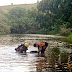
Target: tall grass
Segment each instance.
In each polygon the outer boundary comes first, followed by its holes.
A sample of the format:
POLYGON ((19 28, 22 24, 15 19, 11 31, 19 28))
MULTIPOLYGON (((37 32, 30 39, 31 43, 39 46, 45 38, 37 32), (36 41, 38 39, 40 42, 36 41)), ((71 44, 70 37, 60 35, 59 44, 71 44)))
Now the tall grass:
POLYGON ((72 43, 72 33, 67 37, 68 41, 68 42, 72 43))

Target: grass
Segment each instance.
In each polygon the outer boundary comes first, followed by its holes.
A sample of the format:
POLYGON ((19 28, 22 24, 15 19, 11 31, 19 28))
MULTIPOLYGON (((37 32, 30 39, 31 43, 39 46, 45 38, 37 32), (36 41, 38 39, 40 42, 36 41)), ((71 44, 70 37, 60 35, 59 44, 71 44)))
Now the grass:
POLYGON ((4 6, 0 6, 0 10, 1 10, 6 13, 11 9, 18 7, 25 8, 27 10, 32 9, 37 7, 37 3, 33 4, 24 4, 12 5, 4 6))

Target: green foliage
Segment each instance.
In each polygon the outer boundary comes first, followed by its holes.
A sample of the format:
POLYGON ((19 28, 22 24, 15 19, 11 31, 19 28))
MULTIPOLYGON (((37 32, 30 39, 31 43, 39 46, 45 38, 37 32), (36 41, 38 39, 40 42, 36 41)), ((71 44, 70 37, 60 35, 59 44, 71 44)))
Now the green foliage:
MULTIPOLYGON (((6 6, 7 11, 6 9, 5 12, 4 12, 0 10, 0 23, 2 27, 2 29, 0 26, 1 30, 2 31, 3 31, 7 33, 20 33, 18 34, 27 33, 32 33, 47 34, 59 34, 59 33, 63 35, 68 35, 70 33, 69 28, 71 31, 72 25, 71 26, 72 22, 72 4, 71 0, 43 0, 39 3, 34 5, 32 9, 31 5, 30 6, 31 8, 29 9, 25 9, 28 7, 19 6, 21 7, 17 6, 13 6, 13 4, 11 8, 11 5, 8 9, 6 6), (64 28, 64 31, 61 30, 64 28), (36 8, 37 5, 37 10, 36 8), (34 7, 35 5, 35 9, 34 7), (4 31, 3 29, 4 27, 4 31), (6 27, 8 28, 5 28, 6 27)), ((28 5, 23 5, 26 6, 28 5)))
POLYGON ((52 64, 54 65, 55 62, 58 61, 59 56, 60 52, 60 49, 57 47, 55 47, 51 49, 50 52, 49 58, 52 64))
POLYGON ((22 8, 13 8, 15 9, 11 9, 9 12, 9 17, 8 15, 9 21, 9 22, 11 25, 11 30, 10 28, 11 32, 12 33, 16 33, 20 34, 29 33, 36 33, 36 32, 39 28, 38 22, 36 22, 37 9, 36 11, 36 9, 28 10, 28 11, 22 8))
MULTIPOLYGON (((60 29, 62 26, 66 28, 72 28, 72 25, 71 24, 72 24, 72 4, 71 4, 71 0, 43 0, 43 1, 41 1, 41 3, 37 7, 39 11, 39 12, 43 13, 44 15, 41 15, 45 17, 42 17, 42 20, 40 21, 40 19, 38 20, 38 22, 41 22, 40 26, 42 26, 42 28, 45 28, 48 29, 49 32, 48 32, 49 34, 56 34, 60 32, 60 29), (45 16, 44 15, 45 15, 45 16), (64 25, 64 26, 63 25, 64 25)), ((40 16, 38 18, 39 18, 40 16)))
POLYGON ((52 54, 55 55, 59 55, 60 53, 60 49, 56 47, 54 48, 52 48, 52 54))
POLYGON ((68 60, 68 55, 70 55, 66 52, 62 52, 60 55, 61 59, 61 62, 65 62, 65 64, 68 60))
POLYGON ((12 19, 20 18, 26 15, 26 10, 22 8, 13 8, 15 9, 11 9, 9 12, 9 18, 12 19))
POLYGON ((52 59, 53 57, 56 61, 57 60, 60 53, 60 49, 56 47, 51 50, 52 52, 52 59))
POLYGON ((5 34, 6 34, 6 33, 2 31, 1 33, 0 31, 0 35, 5 34))
POLYGON ((72 32, 70 35, 69 34, 67 38, 70 43, 72 43, 72 32))

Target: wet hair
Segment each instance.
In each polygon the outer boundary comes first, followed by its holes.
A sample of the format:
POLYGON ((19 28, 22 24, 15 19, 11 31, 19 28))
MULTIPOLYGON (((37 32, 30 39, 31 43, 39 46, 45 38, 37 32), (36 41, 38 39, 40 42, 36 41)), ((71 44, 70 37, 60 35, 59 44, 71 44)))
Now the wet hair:
POLYGON ((14 49, 17 51, 17 48, 14 49))
POLYGON ((35 42, 34 47, 36 47, 36 43, 35 42))

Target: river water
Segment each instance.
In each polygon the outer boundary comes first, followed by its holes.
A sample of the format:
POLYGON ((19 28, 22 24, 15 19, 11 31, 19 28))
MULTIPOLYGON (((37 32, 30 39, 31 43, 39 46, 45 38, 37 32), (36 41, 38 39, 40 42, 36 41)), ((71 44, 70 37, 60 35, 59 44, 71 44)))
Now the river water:
MULTIPOLYGON (((44 41, 48 42, 50 47, 51 46, 52 46, 57 43, 57 41, 52 39, 53 38, 64 38, 60 36, 46 35, 40 35, 26 34, 21 34, 23 35, 19 34, 20 35, 16 34, 12 34, 14 35, 0 35, 0 72, 51 72, 51 69, 47 68, 43 68, 44 64, 46 64, 47 66, 48 62, 46 62, 46 58, 44 57, 42 57, 36 53, 30 53, 30 51, 35 51, 33 50, 37 51, 37 48, 33 47, 33 45, 35 42, 44 41), (31 45, 28 47, 28 50, 26 54, 22 55, 18 53, 15 52, 15 48, 19 46, 18 45, 25 43, 23 42, 27 42, 31 45)), ((59 42, 61 41, 58 42, 60 46, 63 46, 64 42, 59 42)))

